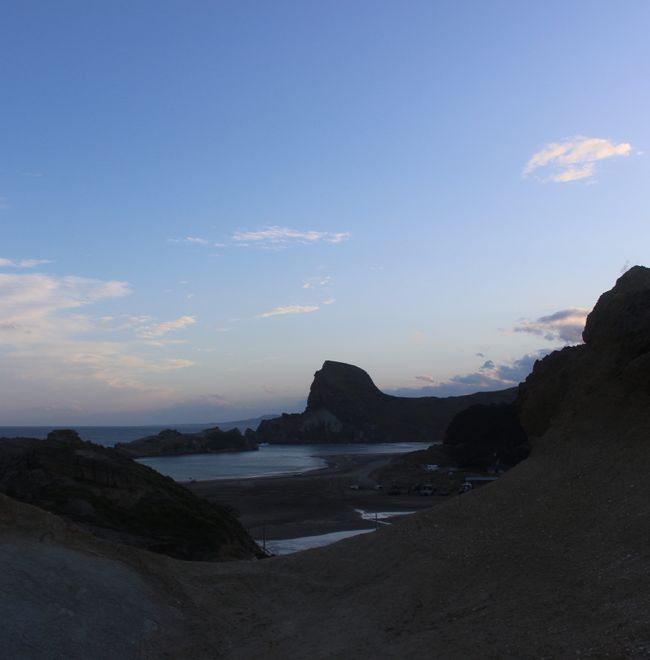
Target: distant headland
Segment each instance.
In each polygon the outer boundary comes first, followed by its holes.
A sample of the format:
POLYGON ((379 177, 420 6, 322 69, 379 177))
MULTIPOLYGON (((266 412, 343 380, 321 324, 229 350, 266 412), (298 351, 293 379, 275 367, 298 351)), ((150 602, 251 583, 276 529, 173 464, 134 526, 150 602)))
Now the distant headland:
POLYGON ((517 387, 491 392, 481 392, 465 396, 408 398, 389 395, 380 391, 366 372, 355 365, 327 360, 314 376, 305 411, 297 414, 284 414, 280 417, 262 421, 257 429, 256 438, 258 442, 281 443, 326 443, 349 442, 369 443, 386 442, 441 442, 446 428, 457 413, 477 404, 513 403, 517 394, 517 387))

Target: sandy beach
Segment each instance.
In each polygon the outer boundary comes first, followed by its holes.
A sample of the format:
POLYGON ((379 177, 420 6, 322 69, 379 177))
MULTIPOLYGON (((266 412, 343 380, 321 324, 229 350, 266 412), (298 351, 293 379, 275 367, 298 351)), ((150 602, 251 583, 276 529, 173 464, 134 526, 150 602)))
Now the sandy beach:
MULTIPOLYGON (((373 518, 363 520, 358 510, 366 512, 404 512, 430 508, 444 499, 440 497, 423 497, 416 494, 395 496, 387 494, 386 489, 376 490, 375 474, 389 463, 395 454, 365 454, 323 456, 329 465, 325 468, 304 474, 225 480, 212 480, 185 483, 195 494, 234 508, 239 513, 241 522, 254 538, 271 540, 286 539, 358 529, 373 529, 377 524, 373 518)), ((388 523, 392 518, 384 518, 388 523)))

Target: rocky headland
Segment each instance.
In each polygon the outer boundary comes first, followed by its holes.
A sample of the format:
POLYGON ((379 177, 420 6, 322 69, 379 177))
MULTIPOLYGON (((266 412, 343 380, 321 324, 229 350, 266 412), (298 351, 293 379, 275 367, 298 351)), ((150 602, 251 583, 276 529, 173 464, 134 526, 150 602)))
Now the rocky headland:
POLYGON ((465 396, 447 397, 420 397, 414 398, 391 396, 380 391, 367 373, 358 367, 340 362, 325 361, 321 369, 315 373, 305 411, 297 414, 284 414, 280 417, 261 422, 257 430, 257 441, 270 443, 403 442, 440 442, 449 423, 458 412, 476 404, 511 403, 518 393, 516 388, 493 392, 483 392, 465 396))
POLYGON ((240 525, 233 511, 200 498, 172 480, 114 450, 83 441, 74 431, 53 431, 45 440, 25 438, 0 439, 0 492, 16 499, 55 513, 100 537, 182 559, 203 560, 239 559, 260 556, 260 550, 240 525))
POLYGON ((254 431, 248 429, 242 434, 240 430, 235 428, 223 432, 219 427, 212 427, 196 433, 183 433, 173 429, 166 429, 155 435, 143 437, 127 443, 117 443, 114 449, 133 458, 232 451, 254 451, 258 449, 254 431))
POLYGON ((127 658, 267 659, 406 658, 535 660, 540 658, 639 659, 650 656, 650 549, 650 443, 650 270, 636 266, 623 275, 612 290, 602 295, 586 323, 583 345, 563 349, 538 362, 518 393, 519 418, 530 443, 530 455, 495 482, 388 527, 325 548, 258 562, 203 563, 182 562, 105 542, 68 525, 59 517, 0 495, 0 635, 6 657, 127 658))

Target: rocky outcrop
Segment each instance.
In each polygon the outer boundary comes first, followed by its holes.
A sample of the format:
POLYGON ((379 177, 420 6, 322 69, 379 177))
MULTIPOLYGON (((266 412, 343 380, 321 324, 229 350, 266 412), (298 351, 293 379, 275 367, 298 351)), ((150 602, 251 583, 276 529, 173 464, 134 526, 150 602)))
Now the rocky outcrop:
POLYGON ((486 468, 492 466, 510 467, 528 456, 529 446, 526 434, 519 421, 516 406, 512 404, 501 404, 483 405, 479 404, 461 411, 453 418, 446 431, 442 448, 456 464, 462 467, 486 468))
POLYGON ((181 485, 115 450, 82 441, 74 431, 54 431, 44 440, 24 438, 0 439, 0 491, 13 498, 46 509, 78 524, 101 537, 183 559, 214 560, 255 557, 261 552, 240 525, 232 511, 197 497, 181 485))
POLYGON ((326 360, 320 370, 315 373, 305 411, 299 414, 284 414, 280 417, 262 422, 257 431, 257 441, 276 443, 362 442, 398 442, 409 441, 432 442, 441 441, 446 428, 455 414, 471 405, 493 403, 512 402, 516 395, 516 388, 494 392, 483 392, 470 395, 444 398, 434 397, 405 398, 388 395, 380 391, 366 372, 356 366, 326 360))
POLYGON ((583 335, 584 344, 556 351, 535 364, 531 374, 521 386, 517 404, 522 423, 530 438, 540 437, 553 428, 572 426, 587 423, 606 429, 614 425, 619 425, 629 410, 626 423, 630 430, 639 423, 646 424, 649 420, 645 403, 650 393, 650 270, 636 265, 618 279, 613 289, 601 295, 592 312, 588 315, 583 335))
POLYGON ((224 432, 217 427, 201 430, 197 433, 184 433, 171 429, 166 429, 155 435, 137 439, 127 443, 116 443, 115 449, 133 458, 233 451, 250 451, 259 449, 255 438, 255 434, 250 428, 243 434, 236 428, 224 432))

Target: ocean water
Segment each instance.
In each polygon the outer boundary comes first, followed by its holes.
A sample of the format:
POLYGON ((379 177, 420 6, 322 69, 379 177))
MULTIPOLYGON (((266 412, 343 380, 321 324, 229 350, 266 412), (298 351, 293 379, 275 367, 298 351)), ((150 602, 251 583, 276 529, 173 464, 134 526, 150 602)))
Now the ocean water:
MULTIPOLYGON (((353 443, 298 445, 261 445, 258 451, 232 452, 159 457, 138 459, 140 462, 178 481, 244 478, 300 473, 323 468, 327 465, 322 456, 348 454, 402 453, 428 448, 429 443, 403 442, 397 443, 359 444, 353 443)), ((82 438, 110 448, 118 442, 126 442, 157 433, 167 427, 159 426, 75 426, 74 428, 82 438)), ((59 427, 0 426, 0 437, 24 437, 45 438, 49 432, 59 427)), ((171 427, 183 432, 197 432, 211 425, 205 424, 174 425, 171 427)))
POLYGON ((324 456, 348 454, 402 453, 419 450, 431 446, 426 443, 384 443, 361 445, 355 443, 298 445, 288 444, 261 445, 258 451, 235 452, 142 458, 138 461, 178 481, 244 478, 290 474, 299 474, 326 467, 324 456))

